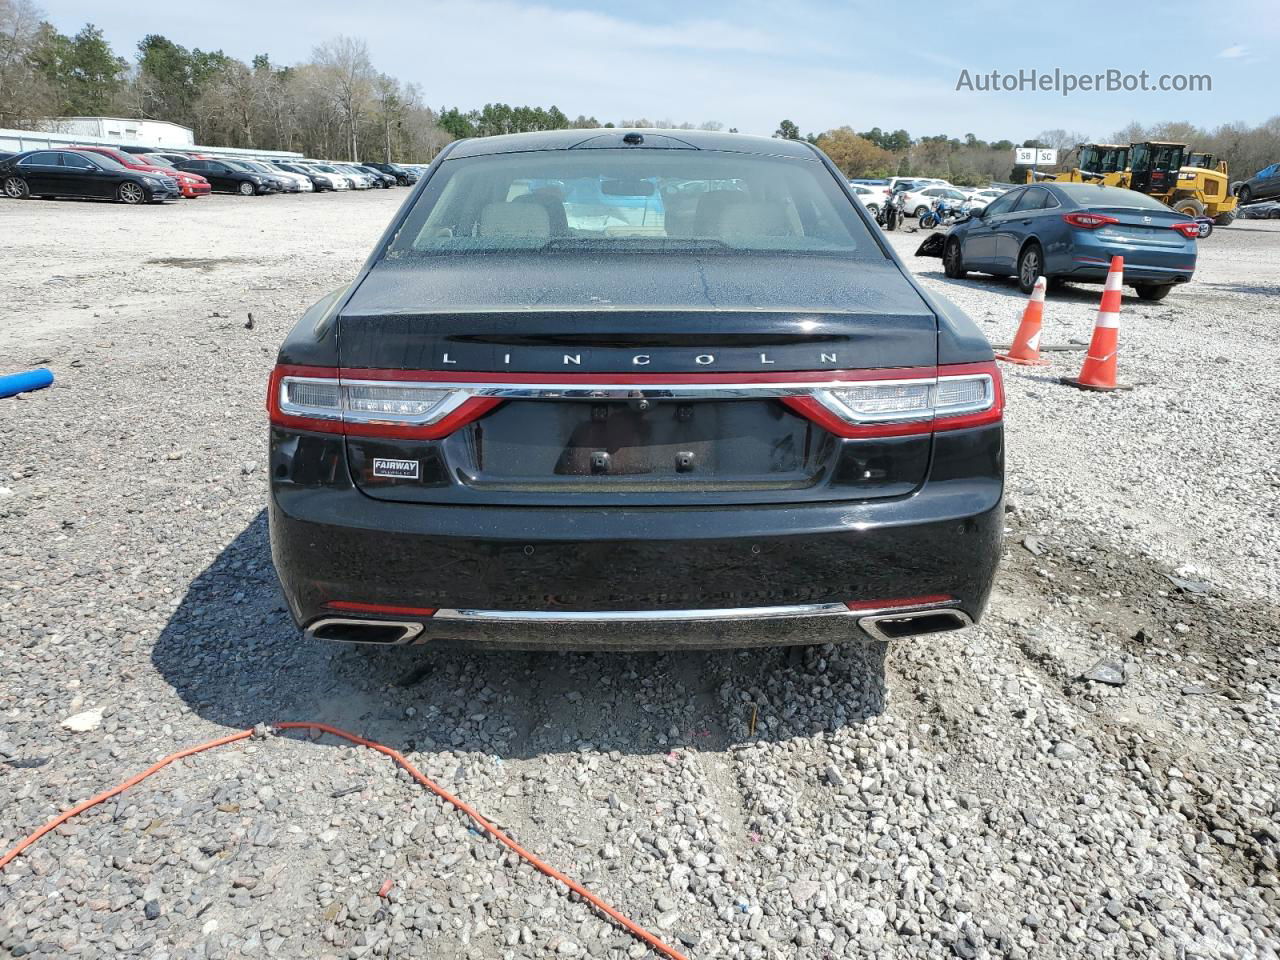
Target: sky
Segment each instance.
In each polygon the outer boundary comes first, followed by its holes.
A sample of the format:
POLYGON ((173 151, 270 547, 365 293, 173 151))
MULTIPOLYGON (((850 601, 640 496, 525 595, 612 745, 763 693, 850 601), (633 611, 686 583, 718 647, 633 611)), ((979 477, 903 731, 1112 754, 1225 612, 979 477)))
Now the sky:
POLYGON ((453 0, 449 2, 366 0, 221 0, 214 4, 104 3, 98 0, 42 0, 47 18, 65 34, 93 21, 119 54, 133 58, 139 38, 155 32, 189 48, 218 49, 247 61, 260 52, 285 65, 306 59, 317 44, 339 34, 365 39, 377 69, 421 86, 427 104, 472 108, 491 102, 550 106, 607 120, 717 121, 746 133, 771 134, 784 117, 809 133, 847 124, 857 130, 906 128, 913 136, 938 134, 1019 141, 1056 127, 1102 139, 1131 122, 1184 120, 1210 127, 1233 120, 1255 124, 1280 113, 1280 4, 1274 0, 1224 0, 1211 4, 1181 0, 1123 6, 1130 14, 1113 18, 1096 6, 976 1, 942 3, 828 2, 824 0, 594 3, 565 0, 453 0), (1032 71, 1149 73, 1152 84, 1163 74, 1209 74, 1213 88, 1206 92, 981 92, 978 75, 1032 71), (969 88, 957 90, 968 70, 969 88))

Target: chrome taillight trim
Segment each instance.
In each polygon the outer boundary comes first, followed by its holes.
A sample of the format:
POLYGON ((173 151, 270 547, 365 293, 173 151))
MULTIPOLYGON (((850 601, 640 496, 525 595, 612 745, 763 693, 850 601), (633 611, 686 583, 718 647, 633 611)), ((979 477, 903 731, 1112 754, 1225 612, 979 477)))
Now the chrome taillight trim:
MULTIPOLYGON (((592 378, 537 379, 531 375, 512 374, 510 380, 478 374, 453 375, 428 371, 361 371, 366 376, 344 377, 338 369, 278 366, 276 408, 281 417, 332 423, 348 423, 367 431, 416 430, 419 438, 433 438, 433 431, 454 429, 505 400, 696 400, 777 399, 842 437, 885 436, 900 426, 904 433, 919 433, 997 420, 1002 417, 1002 393, 998 374, 990 362, 930 368, 901 369, 900 375, 891 369, 839 371, 827 376, 809 373, 781 374, 777 380, 747 374, 740 380, 732 375, 706 376, 671 374, 642 379, 613 375, 592 378), (422 414, 372 412, 353 409, 349 391, 355 387, 430 391, 442 397, 422 414), (897 387, 925 387, 927 392, 902 397, 902 407, 880 411, 854 410, 857 399, 842 400, 838 393, 858 387, 872 391, 897 387), (337 406, 317 406, 289 402, 289 386, 297 382, 338 386, 337 406), (965 381, 983 383, 981 400, 948 405, 937 402, 941 385, 965 381), (334 376, 312 376, 312 371, 334 376)), ((898 398, 871 396, 869 406, 898 398)))
POLYGON ((439 609, 432 619, 514 623, 649 622, 669 622, 758 619, 839 615, 850 616, 851 612, 845 603, 816 603, 739 608, 599 611, 493 610, 450 608, 439 609))

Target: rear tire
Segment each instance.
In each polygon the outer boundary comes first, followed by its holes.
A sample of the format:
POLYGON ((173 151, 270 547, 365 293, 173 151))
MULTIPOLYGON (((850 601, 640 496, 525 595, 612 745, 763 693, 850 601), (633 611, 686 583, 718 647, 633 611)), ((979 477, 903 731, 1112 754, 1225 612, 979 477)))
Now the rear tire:
POLYGON ((246 181, 240 183, 237 189, 239 194, 243 196, 253 196, 256 192, 255 186, 251 183, 246 181))
POLYGON ((1044 272, 1044 261, 1043 252, 1038 242, 1032 241, 1025 246, 1019 255, 1017 263, 1017 280, 1020 291, 1025 294, 1031 294, 1036 281, 1044 272))
POLYGON ((5 195, 11 199, 27 199, 30 195, 29 186, 27 182, 24 178, 16 176, 12 176, 5 179, 3 186, 5 195))
POLYGON ((963 263, 963 257, 961 243, 954 237, 948 239, 943 254, 944 273, 950 279, 962 279, 966 277, 968 272, 963 263))
POLYGON ((928 208, 924 206, 918 206, 914 212, 914 216, 918 219, 925 215, 924 214, 928 212, 928 208))
POLYGON ((1231 210, 1217 215, 1214 219, 1214 223, 1219 226, 1230 226, 1234 221, 1236 217, 1236 210, 1231 210))
POLYGON ((1241 205, 1250 203, 1252 200, 1252 192, 1250 187, 1246 185, 1242 185, 1239 189, 1237 196, 1241 205))
POLYGON ((1147 285, 1137 286, 1135 289, 1139 298, 1148 301, 1159 301, 1165 298, 1171 290, 1173 286, 1172 284, 1163 284, 1161 285, 1147 285))

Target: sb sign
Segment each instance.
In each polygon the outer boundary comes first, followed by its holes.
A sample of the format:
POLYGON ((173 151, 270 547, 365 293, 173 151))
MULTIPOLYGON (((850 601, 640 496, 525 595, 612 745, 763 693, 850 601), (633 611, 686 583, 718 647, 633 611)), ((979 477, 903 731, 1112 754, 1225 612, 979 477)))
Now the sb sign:
POLYGON ((1015 149, 1015 164, 1024 165, 1051 165, 1057 162, 1057 149, 1043 149, 1020 147, 1015 149))

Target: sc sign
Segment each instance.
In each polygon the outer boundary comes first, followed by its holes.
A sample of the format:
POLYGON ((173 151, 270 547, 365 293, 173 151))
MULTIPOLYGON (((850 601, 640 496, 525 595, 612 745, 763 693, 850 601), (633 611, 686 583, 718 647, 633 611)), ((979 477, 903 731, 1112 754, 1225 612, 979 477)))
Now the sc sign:
POLYGON ((1015 163, 1021 165, 1054 165, 1057 161, 1057 149, 1041 149, 1020 147, 1015 149, 1015 163))

